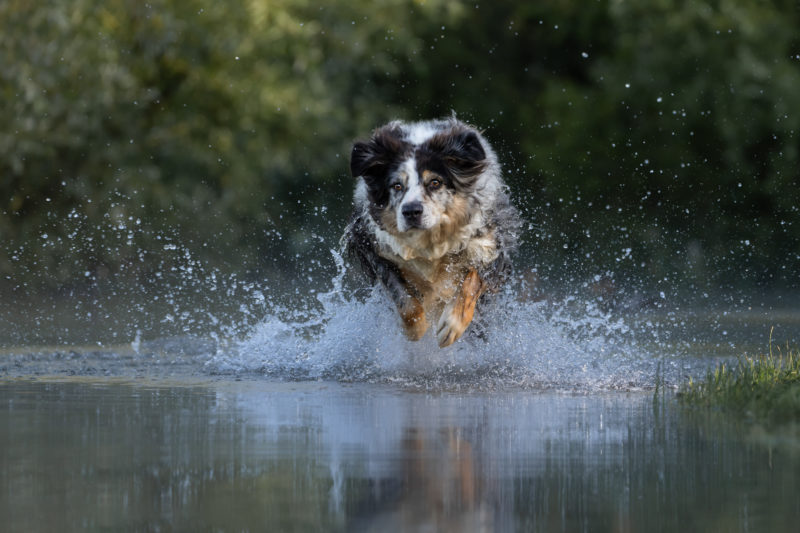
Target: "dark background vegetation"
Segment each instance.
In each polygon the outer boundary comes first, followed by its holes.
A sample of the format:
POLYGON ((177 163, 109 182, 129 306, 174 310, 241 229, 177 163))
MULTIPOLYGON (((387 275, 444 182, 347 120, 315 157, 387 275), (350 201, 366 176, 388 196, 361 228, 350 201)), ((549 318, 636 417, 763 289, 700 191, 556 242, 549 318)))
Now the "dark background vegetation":
POLYGON ((701 293, 743 286, 772 290, 796 286, 800 263, 799 179, 800 173, 800 4, 795 1, 505 1, 406 0, 360 1, 253 0, 233 3, 192 0, 3 0, 0 9, 0 293, 11 299, 41 291, 67 291, 109 282, 140 286, 156 285, 165 272, 184 273, 192 269, 273 283, 300 278, 311 257, 326 262, 349 212, 352 181, 347 171, 350 144, 387 120, 458 116, 483 128, 500 155, 514 198, 529 222, 519 268, 552 283, 599 277, 635 282, 657 291, 674 286, 701 293))

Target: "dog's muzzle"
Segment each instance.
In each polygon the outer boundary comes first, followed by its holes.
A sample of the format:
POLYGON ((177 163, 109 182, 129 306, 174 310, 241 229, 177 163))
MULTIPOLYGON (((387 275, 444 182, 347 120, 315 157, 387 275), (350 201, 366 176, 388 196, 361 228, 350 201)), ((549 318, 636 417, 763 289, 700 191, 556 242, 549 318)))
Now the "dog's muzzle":
POLYGON ((410 202, 402 207, 401 211, 406 223, 409 228, 421 228, 422 224, 423 206, 421 202, 410 202))

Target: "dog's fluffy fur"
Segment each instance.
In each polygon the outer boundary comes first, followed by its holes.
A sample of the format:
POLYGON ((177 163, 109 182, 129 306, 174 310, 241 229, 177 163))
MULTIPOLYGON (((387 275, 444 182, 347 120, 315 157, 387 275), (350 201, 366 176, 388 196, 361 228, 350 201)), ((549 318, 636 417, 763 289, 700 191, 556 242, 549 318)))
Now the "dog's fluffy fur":
POLYGON ((357 182, 354 197, 354 212, 344 236, 348 251, 357 258, 368 278, 383 283, 397 307, 407 336, 413 340, 421 339, 434 319, 439 346, 446 347, 460 338, 472 320, 476 305, 483 294, 496 291, 509 275, 511 267, 509 254, 515 247, 520 223, 516 209, 511 205, 495 153, 479 131, 454 118, 443 120, 408 123, 395 121, 377 129, 368 141, 356 142, 352 148, 351 171, 357 182))

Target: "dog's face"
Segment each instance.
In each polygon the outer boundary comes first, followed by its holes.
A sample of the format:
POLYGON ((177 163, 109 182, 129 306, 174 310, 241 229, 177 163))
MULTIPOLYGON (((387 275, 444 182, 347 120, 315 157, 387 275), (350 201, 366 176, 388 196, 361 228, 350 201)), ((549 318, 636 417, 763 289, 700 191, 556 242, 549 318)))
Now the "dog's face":
POLYGON ((446 223, 452 225, 457 217, 465 216, 467 197, 487 163, 486 154, 476 130, 457 122, 451 122, 437 129, 425 125, 409 125, 390 124, 377 130, 369 141, 354 143, 351 159, 352 176, 361 176, 367 188, 371 215, 382 228, 393 234, 432 230, 446 223))

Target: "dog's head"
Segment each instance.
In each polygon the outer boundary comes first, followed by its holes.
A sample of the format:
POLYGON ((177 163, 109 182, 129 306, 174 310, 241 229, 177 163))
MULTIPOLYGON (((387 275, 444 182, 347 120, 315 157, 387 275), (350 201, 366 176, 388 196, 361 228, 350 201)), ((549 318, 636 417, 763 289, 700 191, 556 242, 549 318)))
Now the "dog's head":
POLYGON ((489 164, 485 145, 478 131, 454 119, 443 121, 415 123, 393 122, 376 130, 369 141, 354 143, 351 158, 351 171, 354 177, 361 177, 366 185, 370 214, 382 228, 394 234, 431 230, 444 223, 455 224, 454 217, 466 217, 465 203, 489 164))

